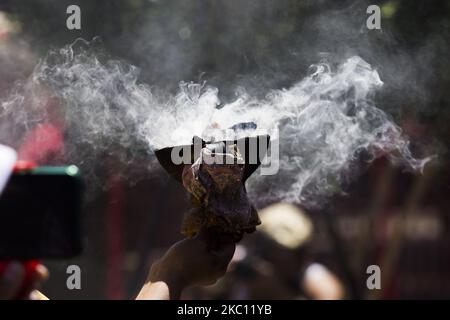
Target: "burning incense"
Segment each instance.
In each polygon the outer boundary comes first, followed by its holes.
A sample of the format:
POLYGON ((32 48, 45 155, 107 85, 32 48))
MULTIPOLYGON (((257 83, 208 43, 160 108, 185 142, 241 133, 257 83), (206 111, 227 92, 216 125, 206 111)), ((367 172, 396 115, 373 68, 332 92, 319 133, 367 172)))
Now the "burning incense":
POLYGON ((248 198, 245 186, 245 182, 261 163, 261 157, 252 163, 252 154, 265 155, 267 149, 259 153, 260 143, 263 139, 267 147, 269 140, 269 136, 258 136, 231 141, 206 142, 198 138, 200 146, 196 148, 196 137, 192 145, 166 148, 156 151, 156 156, 163 167, 177 180, 181 182, 190 195, 192 207, 185 215, 181 232, 185 235, 191 237, 197 235, 202 228, 214 229, 216 233, 229 236, 235 241, 239 241, 245 233, 252 233, 260 222, 256 209, 252 205, 248 198), (180 150, 185 154, 191 151, 190 163, 175 164, 173 155, 180 150), (257 149, 252 150, 252 146, 257 146, 257 149))

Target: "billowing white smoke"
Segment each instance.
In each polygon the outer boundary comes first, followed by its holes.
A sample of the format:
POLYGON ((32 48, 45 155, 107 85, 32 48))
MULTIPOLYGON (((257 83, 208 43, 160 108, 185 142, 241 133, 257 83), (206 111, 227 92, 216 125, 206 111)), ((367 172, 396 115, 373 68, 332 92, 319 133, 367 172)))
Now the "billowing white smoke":
POLYGON ((280 133, 280 174, 273 177, 257 177, 251 185, 255 189, 264 188, 268 194, 267 199, 275 198, 307 205, 320 205, 323 197, 340 190, 341 186, 357 177, 360 168, 381 155, 387 156, 393 161, 413 170, 421 170, 429 158, 417 160, 411 154, 407 137, 403 136, 401 130, 382 110, 377 108, 372 99, 374 92, 383 85, 378 73, 369 64, 359 57, 355 56, 347 60, 334 71, 325 63, 313 66, 311 74, 288 89, 271 92, 266 101, 258 103, 262 108, 272 111, 267 112, 279 127, 280 133))
MULTIPOLYGON (((256 199, 284 200, 308 205, 315 203, 347 181, 362 154, 369 161, 381 155, 387 155, 413 169, 421 169, 427 160, 417 160, 413 158, 408 147, 408 142, 397 125, 381 110, 376 107, 371 99, 374 92, 383 85, 377 72, 360 57, 352 57, 335 69, 325 63, 312 66, 308 76, 288 89, 274 90, 263 99, 257 99, 246 94, 244 89, 240 89, 234 102, 219 106, 219 89, 201 84, 181 83, 180 90, 176 95, 162 94, 156 89, 137 82, 139 70, 135 67, 116 60, 101 61, 85 41, 77 41, 76 46, 69 46, 52 53, 37 66, 30 81, 22 87, 22 97, 18 98, 20 90, 16 90, 14 95, 2 102, 2 115, 21 114, 15 121, 23 125, 32 126, 39 122, 39 116, 27 117, 37 110, 34 105, 41 103, 38 96, 32 94, 37 88, 48 87, 60 99, 66 130, 71 133, 66 145, 67 153, 82 163, 90 156, 86 151, 95 152, 117 146, 127 149, 130 153, 141 152, 137 146, 142 144, 150 155, 155 148, 191 143, 193 135, 221 139, 219 128, 225 129, 242 122, 254 122, 260 130, 272 130, 278 128, 280 145, 280 169, 276 177, 256 176, 250 180, 250 191, 256 199)), ((242 135, 253 133, 242 131, 242 135)))

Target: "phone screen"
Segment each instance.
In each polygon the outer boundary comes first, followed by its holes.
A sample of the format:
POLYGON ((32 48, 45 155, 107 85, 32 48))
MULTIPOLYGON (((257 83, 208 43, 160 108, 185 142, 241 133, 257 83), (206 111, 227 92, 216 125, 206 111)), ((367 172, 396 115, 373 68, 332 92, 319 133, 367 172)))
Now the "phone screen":
POLYGON ((81 199, 81 183, 78 170, 74 165, 66 167, 39 167, 25 173, 13 174, 0 197, 0 259, 68 258, 72 257, 80 253, 81 249, 80 217, 81 199))

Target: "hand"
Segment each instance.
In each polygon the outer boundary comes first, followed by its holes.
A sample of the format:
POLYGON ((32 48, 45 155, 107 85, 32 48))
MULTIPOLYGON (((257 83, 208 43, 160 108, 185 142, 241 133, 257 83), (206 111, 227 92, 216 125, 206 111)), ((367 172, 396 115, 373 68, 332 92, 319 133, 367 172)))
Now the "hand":
POLYGON ((20 262, 12 261, 6 267, 4 271, 0 275, 0 300, 19 299, 33 300, 37 298, 37 290, 42 283, 48 276, 48 271, 46 267, 39 264, 31 276, 32 281, 29 287, 25 289, 23 296, 18 296, 23 287, 25 276, 26 276, 24 267, 20 262))
POLYGON ((136 299, 178 299, 182 290, 188 287, 199 285, 210 285, 214 283, 225 274, 228 265, 234 253, 235 248, 235 244, 230 242, 219 245, 216 244, 212 250, 205 234, 201 234, 195 238, 185 239, 172 246, 161 259, 152 265, 147 281, 136 299))

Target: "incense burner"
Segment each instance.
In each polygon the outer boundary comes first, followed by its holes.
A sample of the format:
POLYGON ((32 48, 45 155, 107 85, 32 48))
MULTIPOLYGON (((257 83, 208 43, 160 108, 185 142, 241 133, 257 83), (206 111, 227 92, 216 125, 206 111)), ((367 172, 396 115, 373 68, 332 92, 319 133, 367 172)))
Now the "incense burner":
POLYGON ((195 136, 192 145, 170 147, 158 150, 155 153, 160 163, 170 175, 180 182, 189 193, 191 201, 191 208, 184 216, 181 233, 190 237, 197 235, 202 228, 213 229, 217 233, 230 236, 235 241, 239 241, 245 233, 254 232, 260 221, 256 210, 249 201, 245 186, 245 182, 259 166, 267 151, 270 138, 266 135, 230 141, 207 142, 195 136), (185 160, 180 163, 180 159, 185 160))

